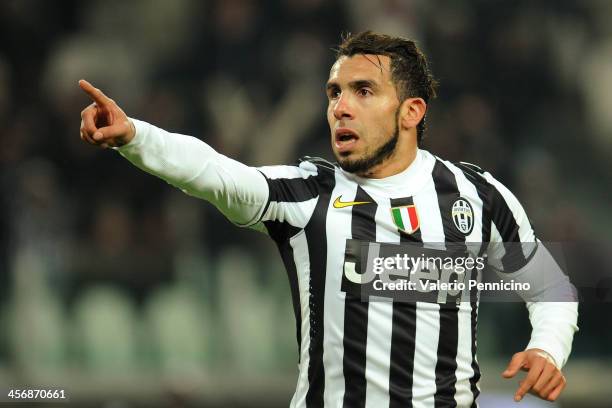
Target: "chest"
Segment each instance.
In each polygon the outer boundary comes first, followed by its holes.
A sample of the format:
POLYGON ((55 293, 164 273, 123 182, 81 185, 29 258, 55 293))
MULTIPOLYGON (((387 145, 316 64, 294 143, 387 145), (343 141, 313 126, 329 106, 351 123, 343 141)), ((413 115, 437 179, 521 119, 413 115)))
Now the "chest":
POLYGON ((332 193, 329 209, 325 219, 330 226, 335 239, 355 239, 380 242, 480 242, 483 219, 483 204, 476 192, 454 191, 441 191, 432 184, 427 185, 415 192, 399 189, 371 188, 355 185, 338 186, 332 193))

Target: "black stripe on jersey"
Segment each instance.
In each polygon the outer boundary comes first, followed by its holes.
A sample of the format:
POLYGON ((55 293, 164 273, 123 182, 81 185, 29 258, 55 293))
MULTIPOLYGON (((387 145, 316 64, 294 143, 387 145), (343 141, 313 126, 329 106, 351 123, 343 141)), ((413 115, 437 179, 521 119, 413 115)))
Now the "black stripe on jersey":
POLYGON ((318 196, 318 191, 317 180, 320 175, 312 175, 305 178, 280 178, 276 179, 266 178, 269 188, 269 197, 268 202, 300 202, 309 200, 318 196))
MULTIPOLYGON (((364 302, 360 297, 346 292, 345 303, 343 348, 344 346, 343 368, 345 383, 345 390, 343 406, 349 408, 365 407, 366 393, 366 379, 365 375, 368 316, 368 302, 364 302)), ((369 201, 374 205, 352 206, 351 238, 371 242, 376 241, 376 229, 375 216, 378 204, 358 185, 354 201, 369 201)))
POLYGON ((261 220, 264 216, 268 210, 271 201, 270 199, 270 195, 271 187, 269 183, 269 179, 267 175, 260 170, 258 169, 259 172, 264 178, 268 184, 269 195, 263 210, 260 215, 256 222, 253 222, 253 225, 261 221, 261 220))
MULTIPOLYGON (((416 328, 416 303, 394 302, 393 306, 392 329, 389 380, 389 408, 412 408, 412 394, 416 328)), ((400 230, 400 242, 422 242, 421 233, 418 229, 412 234, 407 234, 400 230)), ((391 207, 414 205, 414 201, 412 197, 391 199, 391 207)))
POLYGON ((478 381, 480 380, 481 374, 478 363, 476 359, 477 351, 477 330, 478 308, 478 303, 475 301, 471 301, 471 334, 472 338, 471 349, 472 359, 471 366, 474 373, 470 379, 470 388, 473 394, 473 398, 471 408, 477 408, 476 400, 479 396, 480 392, 477 386, 478 381))
POLYGON ((335 185, 335 172, 318 166, 319 173, 317 176, 319 189, 318 194, 319 198, 313 213, 305 229, 309 255, 310 268, 309 291, 310 326, 310 338, 308 376, 309 386, 306 396, 306 404, 308 408, 314 407, 318 408, 324 406, 323 399, 325 385, 324 380, 325 376, 323 362, 323 336, 324 302, 327 261, 327 233, 326 229, 327 217, 332 192, 335 185))
POLYGON ((300 228, 293 226, 287 222, 276 221, 274 220, 270 220, 268 221, 263 221, 264 226, 265 226, 269 236, 278 244, 282 255, 282 248, 280 248, 280 245, 287 243, 290 238, 302 230, 300 228))
MULTIPOLYGON (((458 344, 458 307, 452 298, 447 304, 440 304, 440 327, 437 354, 437 361, 435 372, 436 392, 434 396, 434 407, 439 408, 457 407, 454 397, 456 390, 455 385, 457 380, 456 375, 457 364, 456 359, 458 344)), ((451 214, 452 204, 460 195, 455 176, 440 160, 436 160, 432 174, 438 201, 444 232, 445 242, 465 242, 465 235, 458 232, 454 225, 451 214)))
POLYGON ((492 219, 504 242, 520 242, 519 227, 515 220, 512 212, 502 195, 493 185, 491 185, 492 213, 492 219))
POLYGON ((513 243, 520 243, 519 227, 515 219, 513 214, 506 201, 498 190, 491 184, 492 192, 492 220, 500 234, 506 251, 501 260, 503 268, 502 272, 509 273, 514 272, 526 265, 527 261, 522 251, 521 246, 513 243))
MULTIPOLYGON (((294 252, 289 240, 278 242, 277 243, 283 263, 285 267, 289 281, 292 299, 292 303, 296 324, 296 336, 298 347, 298 363, 301 356, 301 340, 302 342, 301 333, 301 317, 300 296, 297 271, 294 256, 294 252)), ((296 233, 300 231, 297 227, 288 226, 297 230, 296 233)), ((269 222, 263 222, 266 224, 269 222)), ((295 234, 291 234, 292 237, 295 234)))

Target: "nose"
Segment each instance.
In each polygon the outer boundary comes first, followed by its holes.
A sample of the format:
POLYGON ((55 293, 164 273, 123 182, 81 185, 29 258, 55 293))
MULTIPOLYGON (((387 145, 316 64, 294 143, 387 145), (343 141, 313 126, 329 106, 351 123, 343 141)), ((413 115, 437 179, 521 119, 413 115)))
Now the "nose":
POLYGON ((333 107, 333 112, 334 116, 337 120, 346 119, 352 119, 353 115, 351 106, 349 98, 345 93, 342 93, 338 99, 333 107))

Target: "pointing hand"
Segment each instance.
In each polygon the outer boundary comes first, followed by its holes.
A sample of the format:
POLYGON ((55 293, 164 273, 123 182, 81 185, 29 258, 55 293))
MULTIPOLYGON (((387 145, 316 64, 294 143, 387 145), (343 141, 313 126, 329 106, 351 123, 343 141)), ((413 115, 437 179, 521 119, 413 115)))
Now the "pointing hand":
POLYGON ((527 392, 549 401, 555 401, 566 386, 566 380, 562 373, 548 354, 544 350, 536 349, 531 349, 515 354, 502 376, 506 378, 513 378, 520 370, 527 371, 527 376, 521 381, 514 397, 515 401, 520 401, 527 392))
POLYGON ((100 89, 96 88, 87 81, 82 79, 78 82, 81 89, 91 97, 93 103, 85 108, 81 113, 80 137, 85 142, 105 148, 108 147, 118 147, 130 142, 133 138, 135 134, 135 127, 120 107, 111 99, 104 94, 100 89))

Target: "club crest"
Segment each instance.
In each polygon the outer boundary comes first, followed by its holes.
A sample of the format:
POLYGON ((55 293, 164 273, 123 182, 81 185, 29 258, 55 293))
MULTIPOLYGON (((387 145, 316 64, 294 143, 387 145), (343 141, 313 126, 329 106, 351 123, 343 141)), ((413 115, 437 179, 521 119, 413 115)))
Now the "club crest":
POLYGON ((405 206, 391 207, 391 213, 393 221, 400 231, 402 231, 408 234, 412 234, 419 229, 419 219, 416 207, 415 205, 407 205, 405 206))
POLYGON ((472 231, 474 224, 474 215, 473 210, 470 204, 466 199, 459 197, 454 202, 451 209, 451 214, 454 224, 458 231, 465 235, 469 235, 472 231))

